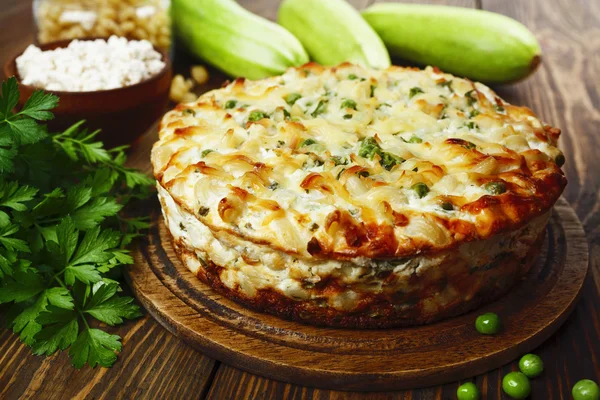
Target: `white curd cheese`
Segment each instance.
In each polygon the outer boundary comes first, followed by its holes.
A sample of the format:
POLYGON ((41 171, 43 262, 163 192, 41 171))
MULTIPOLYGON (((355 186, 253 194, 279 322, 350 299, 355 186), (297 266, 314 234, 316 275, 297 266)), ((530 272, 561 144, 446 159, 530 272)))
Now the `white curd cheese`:
POLYGON ((136 84, 157 74, 165 68, 165 63, 162 59, 162 55, 154 49, 151 43, 145 40, 137 41, 119 37, 113 36, 106 40, 99 39, 92 41, 74 40, 67 47, 49 51, 44 51, 31 44, 22 55, 16 59, 17 70, 23 84, 29 85, 49 90, 58 91, 80 92, 106 90, 124 87, 136 84))

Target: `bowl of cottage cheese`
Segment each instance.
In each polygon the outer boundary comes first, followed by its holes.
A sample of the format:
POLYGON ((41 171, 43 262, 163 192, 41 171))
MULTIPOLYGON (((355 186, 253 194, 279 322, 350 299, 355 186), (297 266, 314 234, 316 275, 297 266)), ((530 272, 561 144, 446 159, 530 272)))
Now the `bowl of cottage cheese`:
POLYGON ((148 130, 164 112, 167 104, 172 71, 171 64, 166 53, 144 40, 133 40, 114 36, 107 39, 79 39, 53 42, 39 46, 31 45, 7 62, 3 71, 6 77, 15 76, 19 83, 21 95, 20 106, 36 90, 43 90, 59 96, 59 106, 54 110, 55 118, 50 125, 50 129, 60 131, 81 120, 86 120, 86 127, 92 130, 100 129, 99 138, 109 146, 131 143, 148 130))

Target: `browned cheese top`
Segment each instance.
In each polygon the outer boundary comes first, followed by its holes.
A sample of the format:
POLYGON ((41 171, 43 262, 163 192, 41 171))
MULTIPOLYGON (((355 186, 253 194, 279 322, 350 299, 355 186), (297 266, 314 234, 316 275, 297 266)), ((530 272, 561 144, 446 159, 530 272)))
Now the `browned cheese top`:
POLYGON ((556 146, 560 131, 541 122, 530 109, 507 104, 486 86, 449 75, 431 67, 424 70, 395 67, 379 71, 346 64, 332 69, 310 64, 258 82, 238 79, 223 88, 206 93, 194 103, 183 104, 166 114, 161 124, 160 137, 151 154, 157 183, 167 190, 175 201, 213 231, 227 231, 247 240, 306 258, 337 259, 398 257, 446 249, 463 242, 488 238, 496 233, 516 229, 553 206, 567 183, 560 168, 565 158, 556 146))

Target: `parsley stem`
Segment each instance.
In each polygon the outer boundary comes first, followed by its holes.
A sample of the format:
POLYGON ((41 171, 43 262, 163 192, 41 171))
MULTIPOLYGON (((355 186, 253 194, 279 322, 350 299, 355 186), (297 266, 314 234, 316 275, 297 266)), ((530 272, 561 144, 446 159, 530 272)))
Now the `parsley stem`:
MULTIPOLYGON (((53 275, 53 276, 50 280, 50 282, 48 286, 49 287, 53 280, 57 280, 60 284, 61 283, 58 277, 64 273, 66 269, 66 266, 65 268, 53 275)), ((63 286, 64 288, 64 285, 63 286)))
MULTIPOLYGON (((87 321, 85 316, 81 310, 77 305, 76 302, 73 302, 74 306, 75 309, 83 321, 84 324, 87 330, 90 330, 90 327, 87 321)), ((58 276, 54 276, 54 278, 59 284, 61 286, 65 289, 69 290, 68 288, 64 283, 58 276)))

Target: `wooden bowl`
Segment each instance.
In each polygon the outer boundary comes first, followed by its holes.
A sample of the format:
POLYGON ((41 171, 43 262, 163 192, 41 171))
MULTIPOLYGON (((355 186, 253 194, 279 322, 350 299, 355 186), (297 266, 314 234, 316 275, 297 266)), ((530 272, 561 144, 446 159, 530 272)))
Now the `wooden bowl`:
MULTIPOLYGON (((165 52, 155 48, 155 50, 161 53, 166 64, 163 70, 155 76, 134 85, 116 89, 87 92, 47 91, 58 96, 60 100, 57 108, 53 110, 55 117, 49 124, 50 131, 61 131, 82 119, 86 120, 85 126, 91 130, 101 129, 97 138, 103 141, 107 147, 132 143, 144 133, 162 116, 165 111, 168 101, 172 72, 172 66, 168 56, 165 52)), ((32 86, 22 84, 16 66, 16 60, 25 50, 24 48, 4 65, 4 74, 6 78, 13 76, 17 78, 20 92, 19 107, 22 107, 25 102, 37 88, 32 86)), ((67 46, 72 40, 62 40, 38 46, 43 50, 50 50, 67 46)))

